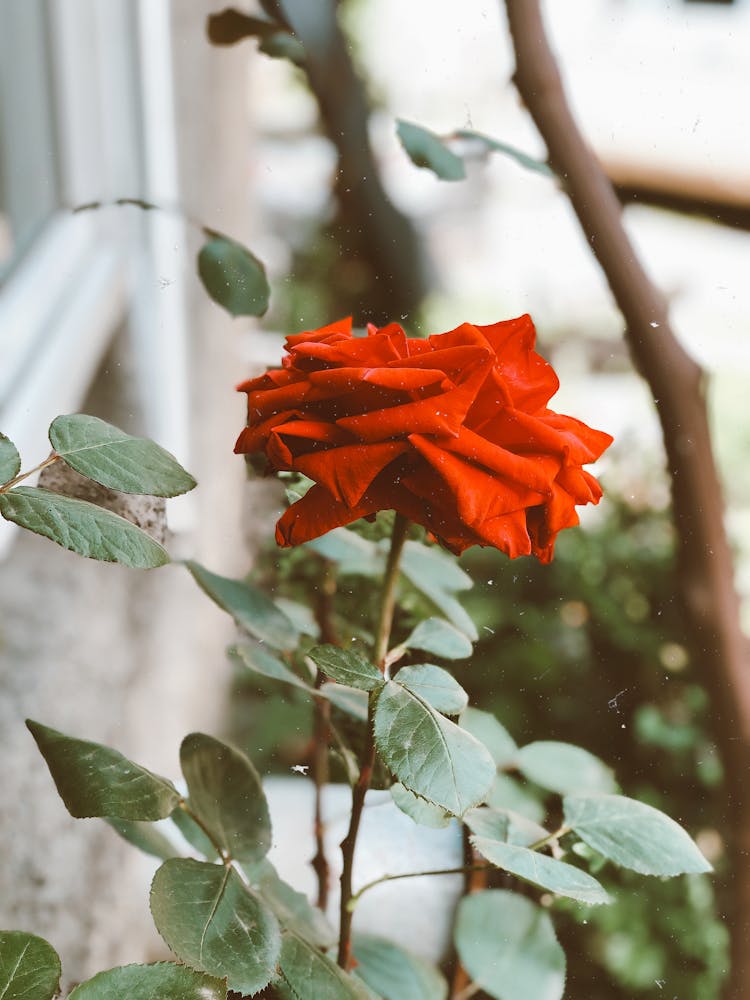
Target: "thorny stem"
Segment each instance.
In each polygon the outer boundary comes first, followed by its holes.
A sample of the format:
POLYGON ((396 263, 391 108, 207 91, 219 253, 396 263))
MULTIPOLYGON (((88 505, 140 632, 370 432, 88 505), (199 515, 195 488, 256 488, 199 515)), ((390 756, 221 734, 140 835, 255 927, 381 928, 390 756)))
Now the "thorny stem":
POLYGON ((185 799, 181 799, 177 806, 184 811, 202 831, 211 843, 225 866, 229 867, 232 861, 231 857, 217 841, 211 831, 203 822, 197 814, 193 812, 185 799))
POLYGON ((33 468, 25 472, 20 473, 8 482, 4 484, 0 485, 0 493, 6 493, 19 483, 34 474, 49 466, 60 459, 59 455, 53 452, 48 458, 33 468))
MULTIPOLYGON (((329 867, 325 852, 323 811, 322 804, 323 789, 329 780, 328 749, 330 730, 330 704, 322 698, 315 698, 313 705, 313 746, 311 758, 311 777, 314 784, 314 832, 316 851, 311 863, 317 879, 317 906, 323 911, 327 910, 329 881, 329 867)), ((323 679, 322 673, 318 671, 315 682, 316 689, 320 687, 323 679)))
MULTIPOLYGON (((340 926, 338 957, 338 965, 347 971, 351 962, 351 936, 352 914, 348 904, 352 898, 352 880, 354 855, 365 798, 371 782, 375 759, 375 747, 373 731, 373 699, 371 695, 368 714, 366 744, 362 759, 359 778, 352 791, 352 807, 348 832, 341 845, 343 864, 341 879, 340 926)), ((383 673, 394 614, 399 563, 410 521, 397 513, 394 523, 391 539, 391 544, 384 575, 379 618, 375 634, 373 660, 383 673)))
POLYGON ((359 900, 363 894, 381 883, 403 879, 430 876, 437 876, 457 874, 464 874, 468 872, 485 871, 491 870, 493 866, 487 863, 480 863, 452 868, 429 870, 388 875, 384 875, 362 886, 349 900, 348 909, 353 912, 359 900))
MULTIPOLYGON (((318 882, 317 905, 323 912, 327 909, 329 886, 329 866, 325 852, 322 800, 323 790, 329 779, 328 752, 330 736, 330 702, 321 698, 315 698, 313 708, 313 746, 311 760, 311 775, 315 791, 314 816, 314 831, 316 850, 312 863, 318 882)), ((332 620, 333 603, 336 587, 336 580, 332 564, 325 559, 316 602, 316 617, 320 630, 320 638, 323 643, 336 643, 336 635, 332 620)), ((325 678, 323 673, 318 669, 315 680, 315 688, 319 689, 325 678)))

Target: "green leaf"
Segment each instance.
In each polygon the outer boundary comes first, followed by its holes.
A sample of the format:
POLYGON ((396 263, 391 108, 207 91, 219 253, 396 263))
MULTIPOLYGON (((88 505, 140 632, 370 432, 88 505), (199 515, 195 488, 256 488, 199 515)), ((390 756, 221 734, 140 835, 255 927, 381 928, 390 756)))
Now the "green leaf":
POLYGON ((150 906, 157 929, 171 950, 183 961, 194 968, 220 978, 226 977, 230 988, 242 993, 254 993, 264 988, 273 976, 281 945, 280 929, 274 913, 244 884, 235 869, 189 859, 173 859, 164 863, 156 873, 151 887, 150 906))
POLYGON ((20 931, 0 931, 0 999, 5 1000, 50 1000, 57 995, 61 973, 61 964, 57 953, 47 941, 37 936, 20 931))
POLYGON ((397 782, 392 785, 390 789, 391 797, 398 808, 412 819, 416 824, 438 829, 448 827, 453 817, 438 806, 421 798, 397 782))
POLYGON ((56 417, 49 429, 49 439, 56 452, 65 463, 80 474, 108 488, 126 493, 165 497, 172 497, 183 494, 194 488, 196 483, 171 454, 150 440, 129 435, 98 418, 81 413, 56 417))
POLYGON ((145 532, 120 516, 88 502, 61 495, 44 489, 31 487, 17 487, 0 496, 0 515, 18 525, 50 539, 63 547, 80 555, 102 561, 116 562, 134 568, 149 569, 167 564, 171 560, 166 550, 145 532))
POLYGON ((268 860, 264 860, 255 865, 243 867, 252 887, 268 906, 272 909, 283 928, 290 930, 314 946, 324 949, 332 947, 337 942, 337 935, 321 910, 311 904, 305 895, 297 891, 279 877, 274 867, 268 860))
POLYGON ((199 252, 197 263, 199 276, 210 297, 233 316, 263 316, 268 309, 270 290, 263 264, 246 247, 220 234, 206 232, 210 239, 199 252))
POLYGON ((328 1000, 372 1000, 371 995, 360 981, 345 973, 329 958, 292 932, 284 931, 283 940, 279 962, 283 978, 297 1000, 311 1000, 317 998, 328 1000))
POLYGON ((246 15, 232 8, 228 8, 219 13, 208 16, 207 23, 207 31, 209 39, 214 45, 232 45, 248 37, 256 37, 259 41, 259 50, 272 57, 288 59, 297 65, 304 66, 305 54, 303 46, 297 37, 293 35, 286 25, 276 20, 279 16, 279 8, 267 11, 275 20, 271 21, 246 15))
POLYGON ((0 433, 0 485, 6 484, 20 473, 21 466, 21 461, 20 456, 13 442, 4 434, 0 433))
POLYGON ((306 57, 304 46, 298 38, 284 30, 265 35, 259 42, 258 50, 271 57, 287 59, 295 65, 302 67, 305 65, 306 57))
POLYGON ((601 760, 582 748, 571 744, 554 741, 538 741, 523 747, 516 756, 515 764, 527 778, 544 788, 562 795, 574 792, 613 792, 617 787, 612 771, 601 760))
POLYGON ((342 744, 341 742, 330 748, 331 752, 335 759, 341 763, 348 783, 352 788, 357 784, 360 774, 359 762, 356 753, 342 744))
POLYGON ((305 546, 327 559, 338 564, 340 574, 363 575, 369 577, 376 577, 382 574, 384 563, 384 555, 373 542, 363 538, 351 530, 344 528, 336 528, 322 536, 304 544, 305 546))
POLYGON ((336 683, 325 682, 317 692, 318 696, 325 698, 342 711, 361 721, 368 721, 368 706, 369 702, 367 693, 359 689, 336 683))
POLYGON ((404 786, 418 795, 458 816, 483 801, 492 783, 495 773, 495 765, 486 749, 469 734, 444 717, 418 696, 394 681, 388 681, 378 696, 374 719, 374 731, 377 748, 386 764, 404 786))
POLYGON ((610 897, 596 879, 574 866, 521 846, 479 836, 471 836, 471 842, 477 851, 494 865, 522 879, 548 891, 589 904, 599 904, 611 902, 610 897))
POLYGON ((514 778, 504 774, 497 774, 495 780, 486 800, 487 804, 494 808, 512 810, 535 822, 541 822, 545 815, 545 810, 537 798, 530 791, 514 778))
POLYGON ((179 805, 170 815, 170 819, 187 843, 193 848, 204 858, 210 861, 218 861, 219 855, 214 845, 206 834, 190 815, 179 805))
POLYGON ((281 661, 268 652, 259 645, 242 644, 230 648, 230 654, 237 657, 243 665, 253 672, 272 679, 286 683, 302 689, 311 694, 313 689, 300 678, 281 661))
POLYGON ((509 157, 525 168, 542 174, 549 177, 555 177, 554 172, 548 164, 532 157, 512 146, 494 139, 484 134, 471 130, 462 129, 454 133, 455 138, 469 141, 482 147, 489 152, 499 152, 509 157))
POLYGON ((115 968, 98 974, 75 988, 69 995, 69 1000, 167 1000, 227 1000, 226 982, 189 969, 185 966, 167 962, 148 965, 132 965, 115 968))
POLYGON ((26 720, 26 724, 46 761, 58 791, 69 812, 76 818, 97 817, 114 817, 127 820, 153 821, 168 817, 180 799, 180 795, 170 782, 131 761, 114 749, 95 743, 70 737, 32 720, 26 720))
POLYGON ((453 558, 442 552, 415 542, 407 541, 404 547, 400 567, 407 580, 472 641, 477 641, 478 635, 475 624, 460 603, 454 597, 452 593, 472 587, 471 578, 461 570, 453 558))
POLYGON ((258 774, 247 757, 234 748, 208 735, 194 732, 183 739, 180 751, 181 766, 189 792, 189 805, 229 856, 245 862, 257 862, 264 858, 271 846, 271 826, 267 803, 258 774))
POLYGON ((447 148, 442 139, 436 134, 420 126, 401 120, 397 120, 397 135, 406 153, 416 166, 426 168, 434 172, 440 179, 453 181, 465 179, 466 174, 462 159, 447 148))
POLYGON ((695 843, 679 824, 655 808, 624 796, 599 794, 567 796, 563 803, 565 821, 585 843, 616 864, 645 875, 674 876, 685 873, 703 873, 713 870, 695 843))
POLYGON ((440 618, 429 618, 420 622, 403 644, 407 649, 419 649, 447 659, 454 660, 463 659, 471 655, 473 647, 466 635, 454 626, 440 618))
POLYGON ((498 840, 520 846, 527 847, 547 837, 550 833, 545 828, 523 815, 512 810, 487 807, 482 807, 469 811, 462 819, 473 834, 493 840, 498 840))
POLYGON ((412 540, 407 540, 404 547, 401 565, 413 576, 440 582, 439 586, 447 592, 459 592, 471 589, 474 581, 460 566, 456 557, 433 545, 429 546, 412 540))
POLYGON ((311 609, 305 604, 283 597, 276 597, 274 603, 293 624, 297 632, 302 635, 307 635, 315 639, 320 637, 320 627, 311 609))
POLYGON ((211 572, 196 562, 188 560, 185 565, 203 591, 220 607, 232 616, 238 624, 256 638, 279 650, 288 651, 295 650, 300 637, 292 623, 264 592, 247 581, 227 578, 211 572))
POLYGON ((424 700, 439 712, 448 715, 459 715, 467 706, 468 696, 458 682, 444 669, 433 664, 409 665, 400 669, 395 678, 396 682, 424 700))
POLYGON ((207 16, 206 27, 207 35, 210 42, 215 45, 224 46, 232 45, 248 37, 256 36, 260 37, 269 32, 278 29, 278 25, 271 21, 255 17, 251 17, 233 8, 227 8, 219 13, 211 14, 207 16))
POLYGON ((312 648, 307 654, 322 671, 334 681, 369 692, 378 689, 384 683, 383 676, 376 666, 355 650, 341 648, 331 645, 321 645, 312 648))
POLYGON ((468 706, 462 714, 459 723, 465 730, 469 732, 487 748, 495 761, 497 767, 502 768, 512 764, 516 757, 518 748, 514 740, 501 723, 491 713, 468 706))
POLYGON ((135 821, 119 819, 108 817, 105 821, 123 839, 145 853, 163 860, 178 856, 179 852, 172 842, 165 836, 150 822, 135 821))
POLYGON ((365 981, 369 987, 385 1000, 446 1000, 448 993, 448 986, 442 974, 431 964, 385 939, 372 935, 359 934, 353 937, 353 952, 357 963, 356 975, 365 981))
POLYGON ((522 896, 503 890, 487 890, 464 897, 459 904, 455 932, 455 943, 461 962, 475 983, 496 1000, 562 1000, 565 982, 565 955, 557 940, 549 916, 540 908, 522 896))

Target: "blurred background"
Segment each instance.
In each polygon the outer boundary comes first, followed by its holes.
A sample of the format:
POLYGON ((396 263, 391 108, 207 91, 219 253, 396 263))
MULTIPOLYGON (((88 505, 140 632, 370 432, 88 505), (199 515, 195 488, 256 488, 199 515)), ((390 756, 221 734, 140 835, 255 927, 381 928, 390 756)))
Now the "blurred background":
MULTIPOLYGON (((720 875, 647 884, 606 871, 619 903, 603 911, 561 907, 556 923, 568 955, 571 998, 718 997, 727 966, 729 890, 721 825, 725 791, 706 676, 688 644, 675 581, 674 540, 660 431, 649 392, 630 364, 619 314, 567 200, 555 182, 500 155, 466 154, 467 180, 451 184, 413 166, 396 139, 395 119, 410 120, 443 135, 470 128, 544 159, 544 147, 512 85, 513 57, 501 3, 474 0, 342 1, 284 0, 283 9, 308 57, 306 69, 259 52, 256 38, 221 49, 208 44, 204 19, 224 4, 159 0, 0 0, 0 429, 17 443, 27 467, 45 457, 46 426, 57 413, 83 409, 158 440, 192 470, 202 486, 169 510, 174 548, 227 575, 246 573, 280 501, 271 488, 247 501, 242 463, 230 453, 244 414, 234 383, 280 356, 282 336, 352 313, 357 324, 398 319, 413 336, 532 313, 541 351, 556 367, 563 386, 553 405, 616 435, 599 467, 606 499, 562 538, 551 568, 481 550, 463 558, 478 584, 467 600, 483 634, 477 657, 459 678, 479 704, 494 710, 520 743, 546 737, 579 743, 613 765, 625 792, 661 807, 690 829, 720 875), (195 276, 196 220, 242 240, 266 265, 274 294, 262 321, 229 319, 207 299, 195 276), (74 205, 140 197, 170 209, 160 213, 121 207, 72 214, 74 205)), ((187 728, 231 728, 264 770, 285 770, 299 758, 306 708, 232 677, 222 651, 229 629, 174 567, 149 580, 118 567, 95 566, 0 524, 0 738, 9 767, 0 836, 11 852, 0 876, 0 924, 44 932, 80 972, 135 958, 133 940, 152 948, 144 899, 133 902, 107 877, 114 864, 138 865, 106 831, 82 830, 64 812, 22 726, 23 715, 118 746, 158 770, 175 773, 177 743, 187 728), (96 916, 117 911, 132 933, 113 941, 96 916), (232 683, 243 708, 228 718, 223 703, 232 683), (91 930, 82 941, 80 912, 91 930)), ((708 399, 746 628, 750 623, 750 425, 745 397, 750 361, 750 105, 750 3, 667 0, 580 0, 575 6, 548 0, 544 12, 575 112, 624 203, 627 227, 652 277, 669 297, 675 332, 708 373, 708 399)), ((259 565, 270 580, 279 569, 273 552, 259 565)))

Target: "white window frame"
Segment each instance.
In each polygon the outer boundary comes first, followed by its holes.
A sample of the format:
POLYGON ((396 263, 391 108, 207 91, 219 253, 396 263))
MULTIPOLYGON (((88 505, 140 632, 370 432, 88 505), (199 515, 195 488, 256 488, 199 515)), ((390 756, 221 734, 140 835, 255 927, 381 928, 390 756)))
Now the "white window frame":
MULTIPOLYGON (((116 331, 126 325, 132 350, 145 431, 187 463, 189 456, 184 224, 174 215, 119 207, 73 214, 66 206, 133 196, 169 206, 179 205, 179 193, 171 47, 171 0, 78 0, 74 3, 49 2, 55 78, 55 103, 64 208, 52 217, 0 291, 0 430, 16 444, 28 469, 48 455, 47 428, 57 414, 78 411, 116 331)), ((172 526, 182 530, 192 523, 191 505, 179 504, 171 513, 172 526)), ((0 557, 8 553, 15 527, 0 520, 0 557)))

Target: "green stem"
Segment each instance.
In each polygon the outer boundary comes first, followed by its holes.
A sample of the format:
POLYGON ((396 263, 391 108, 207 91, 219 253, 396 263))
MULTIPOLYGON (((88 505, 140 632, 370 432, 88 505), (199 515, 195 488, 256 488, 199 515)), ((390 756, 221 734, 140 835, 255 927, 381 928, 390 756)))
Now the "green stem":
POLYGON ((232 861, 231 857, 218 842, 209 828, 203 822, 200 818, 189 806, 185 799, 181 799, 178 805, 202 831, 211 843, 225 866, 230 866, 232 861))
POLYGON ((362 886, 350 899, 348 905, 349 910, 353 912, 359 900, 363 894, 381 883, 403 879, 427 876, 437 876, 457 874, 464 874, 468 872, 490 870, 494 867, 490 864, 477 864, 452 868, 429 870, 382 876, 362 886))
POLYGON ((395 599, 399 573, 398 568, 409 526, 409 521, 400 514, 396 514, 391 539, 391 544, 385 569, 379 619, 373 651, 373 658, 380 671, 384 671, 386 658, 395 608, 395 599))
POLYGON ((20 473, 8 482, 4 484, 0 485, 0 493, 6 493, 19 483, 36 473, 40 471, 59 460, 60 456, 53 452, 48 458, 33 468, 25 472, 20 473))
POLYGON ((558 840, 572 830, 572 828, 564 824, 559 829, 535 842, 528 847, 529 850, 536 851, 540 849, 555 840, 558 840))
MULTIPOLYGON (((371 694, 368 714, 366 744, 362 759, 359 778, 352 791, 352 807, 348 832, 341 844, 343 863, 341 879, 340 922, 338 963, 345 971, 351 965, 351 936, 352 914, 349 905, 352 895, 352 880, 355 849, 366 795, 370 785, 375 762, 375 747, 373 731, 373 712, 374 700, 371 694)), ((385 673, 385 664, 394 613, 399 564, 410 521, 397 513, 394 523, 389 554, 386 564, 381 597, 380 613, 376 630, 373 657, 374 661, 381 671, 385 673)))

